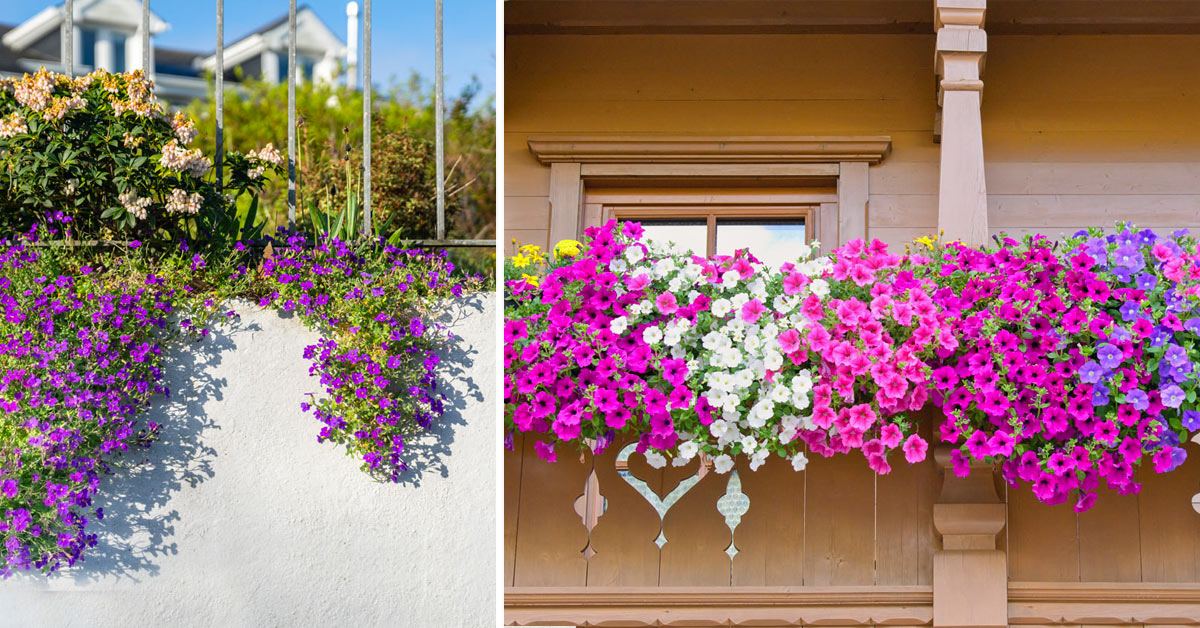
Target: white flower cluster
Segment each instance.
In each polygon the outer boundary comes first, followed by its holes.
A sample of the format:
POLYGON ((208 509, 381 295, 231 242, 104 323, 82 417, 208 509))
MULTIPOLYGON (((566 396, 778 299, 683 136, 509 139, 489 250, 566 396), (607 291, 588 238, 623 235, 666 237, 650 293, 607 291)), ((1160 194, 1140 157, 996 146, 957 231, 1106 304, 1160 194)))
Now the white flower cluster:
POLYGON ((51 103, 54 84, 53 76, 43 70, 30 77, 26 75, 25 79, 18 82, 15 88, 15 98, 19 103, 28 107, 34 111, 39 112, 47 108, 51 103))
POLYGON ((180 144, 185 145, 190 144, 198 134, 194 121, 187 117, 181 112, 176 112, 171 121, 171 125, 175 136, 180 144))
POLYGON ((256 152, 252 151, 246 156, 252 161, 261 161, 269 163, 273 165, 280 165, 282 162, 282 157, 278 150, 271 143, 267 143, 263 148, 256 152))
POLYGON ((202 196, 198 193, 187 194, 183 189, 173 189, 164 207, 168 213, 177 213, 194 214, 198 213, 202 200, 202 196))
POLYGON ((8 139, 27 132, 28 128, 25 119, 15 112, 0 120, 0 138, 8 139))
POLYGON ((211 160, 201 154, 200 149, 186 149, 180 146, 176 140, 172 140, 163 146, 160 162, 163 167, 175 171, 189 174, 196 178, 200 178, 207 174, 212 165, 211 160))
MULTIPOLYGON (((686 360, 689 381, 700 383, 713 417, 706 434, 677 433, 681 441, 672 464, 685 464, 701 452, 711 457, 715 470, 724 474, 733 468, 736 453, 746 454, 752 471, 758 469, 773 451, 789 451, 793 467, 800 471, 808 463, 802 449, 790 444, 802 429, 815 429, 809 413, 815 374, 794 365, 781 346, 780 335, 790 330, 803 331, 808 320, 798 307, 812 293, 822 298, 828 295, 828 283, 817 278, 833 265, 829 258, 810 259, 814 250, 806 245, 792 271, 808 278, 803 286, 785 295, 782 274, 757 267, 726 270, 713 282, 703 266, 666 244, 642 241, 646 248, 635 243, 608 264, 611 271, 627 278, 625 284, 616 286, 617 293, 627 293, 630 285, 645 286, 646 299, 627 308, 629 313, 610 322, 610 330, 617 334, 644 326, 641 338, 662 356, 686 360), (695 321, 664 315, 695 302, 703 295, 711 299, 708 309, 695 317, 695 321)), ((653 466, 664 466, 667 458, 648 449, 646 459, 653 466)))
MULTIPOLYGON (((119 200, 127 211, 138 219, 143 221, 147 216, 147 209, 153 200, 147 197, 140 199, 135 191, 130 191, 118 196, 119 200)), ((178 193, 182 190, 174 190, 178 193)))

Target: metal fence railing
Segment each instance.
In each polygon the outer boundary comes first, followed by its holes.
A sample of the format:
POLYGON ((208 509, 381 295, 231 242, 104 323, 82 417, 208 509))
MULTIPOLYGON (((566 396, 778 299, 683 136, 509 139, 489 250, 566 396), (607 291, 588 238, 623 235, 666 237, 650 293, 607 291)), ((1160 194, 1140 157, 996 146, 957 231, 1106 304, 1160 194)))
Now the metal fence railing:
MULTIPOLYGON (((416 240, 417 246, 466 247, 496 247, 496 239, 447 239, 445 219, 445 170, 443 42, 443 0, 434 0, 435 14, 435 91, 434 104, 437 200, 436 205, 436 239, 416 240)), ((372 97, 372 0, 364 0, 362 66, 363 114, 363 229, 369 232, 372 224, 371 191, 372 97)), ((289 227, 294 227, 296 218, 296 98, 295 91, 297 75, 296 50, 297 27, 296 22, 296 0, 289 0, 288 27, 288 219, 289 227)), ((216 143, 215 170, 217 186, 223 186, 222 170, 224 147, 224 0, 216 0, 215 75, 215 139, 216 143)), ((69 77, 74 75, 74 0, 65 0, 64 59, 65 72, 69 77)), ((142 69, 151 76, 150 0, 141 0, 142 9, 140 35, 142 69)))

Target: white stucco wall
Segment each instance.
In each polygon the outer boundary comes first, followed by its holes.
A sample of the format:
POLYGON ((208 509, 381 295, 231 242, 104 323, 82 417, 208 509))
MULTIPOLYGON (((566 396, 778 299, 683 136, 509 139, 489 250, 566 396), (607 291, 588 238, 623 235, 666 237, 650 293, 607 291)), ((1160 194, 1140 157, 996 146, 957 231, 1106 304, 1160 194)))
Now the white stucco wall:
POLYGON ((401 485, 373 482, 341 448, 315 442, 319 424, 297 408, 306 393, 318 389, 301 351, 317 337, 296 320, 248 306, 240 308, 241 322, 174 356, 169 378, 173 399, 156 405, 152 418, 165 424, 162 441, 140 455, 138 468, 109 477, 101 494, 106 518, 95 525, 101 541, 84 563, 51 577, 19 575, 0 583, 0 626, 404 626, 443 627, 496 625, 495 472, 497 445, 495 371, 494 296, 472 296, 451 310, 452 329, 463 338, 441 357, 451 407, 432 437, 410 447, 424 468, 401 485))

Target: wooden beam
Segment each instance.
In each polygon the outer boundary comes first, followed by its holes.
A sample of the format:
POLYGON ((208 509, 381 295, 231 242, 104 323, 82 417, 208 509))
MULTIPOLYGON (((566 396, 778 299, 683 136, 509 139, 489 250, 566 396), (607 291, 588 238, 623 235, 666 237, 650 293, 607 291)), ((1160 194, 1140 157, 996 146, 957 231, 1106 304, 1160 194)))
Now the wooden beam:
POLYGON ((560 162, 551 164, 550 188, 549 192, 550 204, 550 214, 549 237, 546 247, 552 247, 558 242, 565 239, 579 239, 582 204, 582 189, 581 168, 579 163, 560 162))
POLYGON ((861 162, 845 162, 840 165, 840 172, 838 180, 838 244, 843 244, 847 241, 858 238, 864 239, 868 238, 868 225, 869 181, 868 164, 861 162))
POLYGON ((740 177, 763 178, 787 178, 838 177, 839 168, 836 164, 659 164, 633 163, 635 164, 582 164, 581 175, 584 179, 617 178, 664 178, 687 177, 722 178, 740 177))
POLYGON ((831 586, 821 587, 575 587, 509 588, 505 590, 505 623, 519 625, 555 623, 587 626, 738 625, 800 626, 805 625, 874 625, 878 624, 927 625, 931 620, 932 589, 928 586, 831 586))
POLYGON ((730 164, 734 163, 787 164, 850 162, 880 163, 890 151, 891 136, 620 136, 547 135, 530 137, 527 145, 539 162, 545 165, 557 162, 639 164, 647 163, 730 164))

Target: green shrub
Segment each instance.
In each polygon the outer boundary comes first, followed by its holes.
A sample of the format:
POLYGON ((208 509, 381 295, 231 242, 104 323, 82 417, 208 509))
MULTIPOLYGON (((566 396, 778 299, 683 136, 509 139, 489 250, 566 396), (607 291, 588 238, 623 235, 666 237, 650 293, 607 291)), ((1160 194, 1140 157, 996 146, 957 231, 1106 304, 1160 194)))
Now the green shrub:
POLYGON ((196 241, 231 235, 254 222, 238 224, 228 199, 259 192, 265 182, 264 173, 278 168, 281 158, 270 144, 255 152, 227 154, 224 163, 224 191, 217 187, 212 159, 196 148, 186 148, 198 134, 194 122, 180 113, 168 116, 154 98, 151 84, 140 72, 113 74, 100 70, 76 79, 42 70, 18 79, 0 79, 0 169, 6 176, 0 194, 0 229, 25 231, 50 211, 60 211, 72 218, 75 232, 83 238, 151 239, 196 241))

